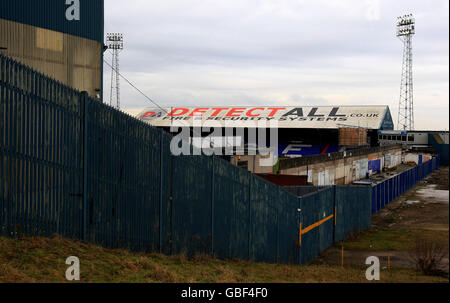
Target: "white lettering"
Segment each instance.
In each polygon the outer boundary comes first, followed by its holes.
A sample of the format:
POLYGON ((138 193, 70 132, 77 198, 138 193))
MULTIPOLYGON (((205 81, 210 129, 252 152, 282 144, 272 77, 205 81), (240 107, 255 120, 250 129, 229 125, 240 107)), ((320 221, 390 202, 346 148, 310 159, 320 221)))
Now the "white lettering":
POLYGON ((66 279, 70 281, 75 280, 80 280, 80 263, 78 258, 74 256, 73 256, 66 258, 66 265, 72 265, 68 267, 66 271, 66 279))
POLYGON ((366 271, 366 279, 370 281, 373 280, 380 280, 380 262, 378 257, 374 256, 371 256, 366 259, 366 265, 372 264, 366 271))
POLYGON ((70 5, 66 10, 65 16, 68 21, 72 21, 74 20, 79 21, 80 19, 80 4, 79 0, 66 0, 66 5, 70 5))

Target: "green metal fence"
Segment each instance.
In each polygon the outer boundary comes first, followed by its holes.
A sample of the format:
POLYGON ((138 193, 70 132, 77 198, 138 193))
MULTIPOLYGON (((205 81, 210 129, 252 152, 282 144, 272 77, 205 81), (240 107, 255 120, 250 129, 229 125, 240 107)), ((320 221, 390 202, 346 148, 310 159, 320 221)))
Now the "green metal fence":
POLYGON ((171 136, 161 130, 148 125, 30 69, 0 54, 0 233, 4 236, 47 236, 55 234, 99 244, 106 247, 159 252, 167 254, 210 254, 222 258, 234 258, 268 262, 304 263, 313 259, 320 252, 349 234, 370 227, 371 192, 368 188, 335 186, 320 188, 315 191, 297 196, 217 157, 197 156, 172 156, 169 149, 171 136))

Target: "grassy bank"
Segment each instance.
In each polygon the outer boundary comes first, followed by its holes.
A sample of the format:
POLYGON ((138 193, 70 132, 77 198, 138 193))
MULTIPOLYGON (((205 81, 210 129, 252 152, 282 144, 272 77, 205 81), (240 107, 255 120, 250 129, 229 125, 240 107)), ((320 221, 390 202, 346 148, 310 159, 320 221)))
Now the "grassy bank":
MULTIPOLYGON (((123 250, 111 250, 90 244, 54 237, 56 238, 36 238, 16 239, 0 238, 0 282, 65 282, 65 272, 68 266, 64 263, 68 256, 77 256, 80 260, 81 282, 251 282, 368 282, 365 278, 365 266, 359 266, 319 265, 312 265, 304 266, 256 263, 233 260, 218 260, 205 256, 199 256, 189 260, 182 256, 166 256, 155 254, 134 253, 123 250)), ((381 282, 443 282, 448 280, 437 277, 424 276, 410 269, 395 269, 390 272, 381 271, 381 282)))
POLYGON ((424 238, 429 239, 436 243, 440 244, 448 250, 449 242, 449 231, 422 230, 402 229, 381 229, 377 230, 371 230, 360 233, 357 237, 340 242, 335 245, 340 248, 342 244, 348 250, 373 251, 413 251, 415 246, 416 239, 424 238))

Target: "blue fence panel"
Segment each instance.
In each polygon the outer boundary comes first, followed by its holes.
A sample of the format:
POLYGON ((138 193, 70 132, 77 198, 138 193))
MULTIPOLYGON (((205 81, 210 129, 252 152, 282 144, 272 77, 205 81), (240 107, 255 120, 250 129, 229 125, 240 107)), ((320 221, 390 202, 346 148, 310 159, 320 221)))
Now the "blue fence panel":
POLYGON ((372 206, 371 197, 371 186, 336 186, 335 202, 337 210, 335 233, 335 241, 341 241, 350 234, 364 230, 370 227, 371 221, 371 204, 372 206))
POLYGON ((172 177, 172 219, 173 223, 172 240, 172 253, 177 254, 185 254, 189 256, 200 254, 210 253, 211 249, 211 245, 212 207, 211 203, 212 189, 212 162, 211 157, 201 156, 187 156, 181 155, 172 157, 173 168, 172 177))
POLYGON ((389 179, 388 179, 384 181, 386 190, 385 198, 386 198, 385 204, 385 208, 390 202, 390 186, 389 186, 390 184, 389 179))
MULTIPOLYGON (((320 248, 319 241, 320 243, 318 228, 313 228, 313 229, 304 234, 301 235, 300 260, 301 264, 307 263, 309 261, 315 258, 320 252, 320 248)), ((318 221, 318 217, 316 201, 315 196, 319 193, 311 193, 313 194, 308 194, 300 198, 300 222, 302 226, 301 231, 305 231, 309 227, 316 223, 318 221)))
POLYGON ((122 247, 135 250, 152 251, 159 250, 159 237, 160 196, 161 148, 161 132, 155 128, 151 128, 133 118, 111 108, 94 100, 88 100, 86 111, 90 117, 87 126, 88 140, 87 185, 87 240, 108 247, 122 247))
POLYGON ((172 239, 171 239, 173 228, 173 221, 171 218, 173 201, 171 198, 172 194, 173 164, 173 157, 170 152, 169 148, 170 144, 171 136, 170 136, 160 129, 161 151, 161 159, 159 175, 160 180, 158 184, 160 185, 159 194, 159 201, 160 207, 159 224, 160 228, 159 233, 159 253, 170 254, 172 253, 172 239))
POLYGON ((412 176, 413 170, 411 169, 407 171, 407 189, 408 191, 411 187, 412 183, 412 176))
POLYGON ((81 96, 74 90, 50 79, 7 57, 0 55, 0 210, 1 214, 0 235, 17 236, 17 235, 46 236, 57 233, 66 237, 77 238, 82 236, 81 224, 82 190, 82 157, 81 142, 82 138, 79 126, 81 122, 81 96))
POLYGON ((404 193, 405 181, 404 182, 405 177, 403 172, 399 177, 400 177, 400 195, 404 193))
POLYGON ((388 203, 392 202, 393 198, 393 179, 391 178, 387 180, 388 186, 389 187, 388 192, 388 203))
POLYGON ((395 200, 397 197, 397 176, 394 176, 392 179, 392 187, 393 185, 392 192, 392 200, 395 200))
POLYGON ((377 213, 377 186, 372 186, 372 204, 371 211, 372 215, 377 213))
POLYGON ((414 168, 410 170, 410 183, 409 188, 412 188, 415 183, 416 179, 417 170, 418 169, 414 168))
POLYGON ((278 231, 278 262, 287 263, 292 263, 296 264, 300 263, 299 254, 299 229, 300 213, 297 211, 300 207, 298 198, 286 192, 281 188, 279 188, 279 201, 280 205, 279 210, 278 231))
POLYGON ((381 210, 382 208, 382 199, 383 193, 382 184, 377 184, 377 212, 381 210))
POLYGON ((317 205, 319 206, 318 211, 318 221, 322 223, 318 226, 319 238, 319 250, 324 251, 333 244, 334 228, 335 196, 334 192, 335 190, 332 186, 315 195, 317 205))
POLYGON ((227 162, 221 159, 213 158, 214 171, 213 180, 213 191, 214 195, 213 200, 213 237, 212 242, 214 254, 218 257, 231 259, 233 258, 248 259, 249 255, 249 237, 250 229, 249 225, 250 193, 250 174, 244 170, 230 170, 227 162))
POLYGON ((250 200, 250 260, 258 262, 277 262, 277 250, 278 232, 277 228, 278 224, 278 201, 273 194, 276 193, 277 187, 276 185, 269 183, 256 176, 251 175, 250 200))
POLYGON ((396 178, 396 188, 395 186, 396 192, 396 198, 397 198, 401 195, 400 190, 400 175, 397 175, 396 178))
POLYGON ((372 199, 376 199, 376 203, 373 203, 372 208, 372 212, 377 212, 411 188, 418 182, 432 173, 434 170, 438 168, 439 160, 439 156, 437 156, 432 158, 432 159, 405 171, 398 175, 379 183, 372 188, 372 199))
POLYGON ((396 177, 395 175, 392 179, 393 186, 392 191, 392 198, 393 200, 397 199, 398 195, 397 190, 398 192, 398 183, 397 185, 398 174, 396 177))

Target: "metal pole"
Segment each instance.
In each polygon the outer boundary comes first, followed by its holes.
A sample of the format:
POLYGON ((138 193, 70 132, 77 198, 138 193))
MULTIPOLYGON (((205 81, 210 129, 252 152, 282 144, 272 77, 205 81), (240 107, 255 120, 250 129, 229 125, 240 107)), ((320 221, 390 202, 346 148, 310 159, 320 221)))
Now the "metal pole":
POLYGON ((160 201, 159 210, 160 208, 159 215, 159 253, 162 253, 162 229, 163 215, 162 211, 163 199, 163 131, 164 130, 160 129, 160 187, 159 185, 160 191, 160 201))
POLYGON ((87 132, 88 126, 88 113, 87 109, 88 95, 86 91, 81 93, 81 99, 83 115, 82 121, 83 143, 82 141, 83 147, 82 145, 83 151, 83 177, 82 175, 83 183, 83 241, 87 241, 87 173, 88 157, 87 153, 88 149, 88 142, 87 138, 88 130, 87 132))
POLYGON ((214 172, 215 164, 215 157, 213 154, 212 159, 212 174, 211 197, 211 254, 213 257, 214 253, 214 205, 215 201, 214 196, 214 186, 215 180, 214 176, 215 176, 214 172))

